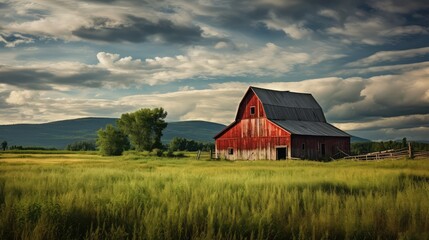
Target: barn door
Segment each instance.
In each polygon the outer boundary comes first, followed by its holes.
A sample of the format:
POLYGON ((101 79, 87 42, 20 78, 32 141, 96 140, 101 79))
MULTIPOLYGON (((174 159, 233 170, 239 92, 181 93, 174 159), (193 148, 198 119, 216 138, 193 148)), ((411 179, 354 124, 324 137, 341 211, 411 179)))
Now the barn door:
POLYGON ((287 147, 276 147, 276 160, 286 160, 287 158, 287 147))

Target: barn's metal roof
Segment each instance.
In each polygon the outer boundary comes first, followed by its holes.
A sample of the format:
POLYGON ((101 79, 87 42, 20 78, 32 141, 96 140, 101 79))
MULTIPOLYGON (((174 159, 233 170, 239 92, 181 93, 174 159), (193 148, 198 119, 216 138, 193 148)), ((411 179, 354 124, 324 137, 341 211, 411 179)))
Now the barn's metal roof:
POLYGON ((298 93, 286 91, 278 91, 266 89, 251 87, 251 88, 263 104, 266 115, 268 119, 275 120, 292 120, 303 121, 322 122, 326 122, 326 120, 322 110, 320 106, 311 94, 305 93, 298 93))
POLYGON ((350 135, 335 127, 328 123, 324 122, 301 121, 285 120, 272 120, 272 122, 286 130, 292 134, 300 135, 319 136, 324 136, 345 137, 350 137, 350 135))

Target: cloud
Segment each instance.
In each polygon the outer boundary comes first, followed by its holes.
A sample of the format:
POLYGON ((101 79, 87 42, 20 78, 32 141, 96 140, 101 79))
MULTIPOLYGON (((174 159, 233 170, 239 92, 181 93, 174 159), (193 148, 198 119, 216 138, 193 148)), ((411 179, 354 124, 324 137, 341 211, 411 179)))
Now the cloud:
POLYGON ((334 125, 345 131, 362 130, 366 130, 389 129, 400 129, 415 128, 416 126, 429 127, 429 114, 419 114, 415 115, 399 116, 394 117, 382 118, 374 120, 368 120, 360 122, 342 123, 338 123, 334 125))
POLYGON ((159 43, 174 43, 186 45, 209 45, 219 41, 241 41, 241 37, 259 28, 262 22, 269 30, 282 31, 293 40, 306 39, 310 36, 316 41, 328 37, 336 36, 338 40, 347 43, 360 43, 372 45, 378 45, 397 37, 429 33, 425 23, 413 22, 416 16, 408 19, 398 15, 403 13, 394 9, 402 9, 407 13, 420 11, 428 6, 418 1, 410 1, 404 6, 397 1, 368 2, 350 1, 332 1, 328 2, 310 1, 289 1, 245 0, 227 1, 220 4, 216 1, 187 1, 183 0, 149 1, 138 2, 129 0, 117 1, 110 0, 72 1, 65 3, 52 0, 47 0, 42 3, 27 3, 23 1, 5 5, 4 18, 0 23, 5 32, 36 36, 39 42, 48 39, 60 39, 68 41, 92 41, 113 43, 118 42, 140 43, 149 41, 159 43), (229 35, 228 39, 212 34, 214 28, 229 35))
POLYGON ((130 57, 122 58, 119 55, 107 53, 99 53, 97 56, 100 62, 99 65, 114 73, 130 74, 135 77, 137 83, 153 85, 166 83, 184 79, 189 79, 198 78, 203 79, 226 76, 228 77, 243 76, 277 76, 290 71, 298 64, 312 65, 334 56, 330 55, 325 55, 315 56, 312 60, 307 53, 292 52, 271 43, 267 43, 263 48, 251 50, 245 49, 238 50, 231 52, 228 48, 223 51, 219 48, 215 51, 203 47, 197 48, 189 48, 185 55, 180 55, 169 57, 160 57, 150 58, 143 60, 138 59, 134 60, 130 57))
MULTIPOLYGON (((372 74, 382 72, 393 74, 396 74, 406 72, 417 69, 421 69, 424 68, 429 67, 429 61, 425 61, 427 62, 421 62, 406 64, 402 64, 388 65, 372 67, 359 66, 358 63, 353 63, 352 67, 353 66, 360 67, 358 68, 340 70, 335 73, 337 75, 351 75, 372 74)), ((348 66, 348 64, 345 65, 348 66)))
POLYGON ((5 45, 5 47, 12 48, 20 44, 26 44, 33 43, 34 41, 32 38, 24 36, 20 34, 12 34, 8 36, 7 36, 0 34, 0 42, 3 42, 5 45))
POLYGON ((346 103, 335 106, 326 113, 333 119, 344 121, 354 121, 354 119, 368 119, 382 117, 393 117, 407 115, 426 114, 429 103, 429 88, 427 82, 429 75, 429 67, 417 69, 408 71, 398 75, 385 75, 375 76, 365 80, 365 88, 361 92, 363 99, 353 103, 346 103))
POLYGON ((357 43, 371 45, 380 45, 388 42, 392 42, 393 38, 413 35, 428 34, 429 32, 427 27, 416 25, 409 25, 400 19, 393 16, 387 16, 371 14, 366 12, 358 11, 358 14, 353 14, 346 18, 340 26, 331 26, 326 29, 326 32, 330 35, 341 37, 343 42, 348 44, 357 43))
MULTIPOLYGON (((247 51, 244 49, 240 51, 230 52, 227 48, 223 53, 219 48, 216 52, 206 48, 192 48, 187 51, 186 55, 179 55, 171 57, 162 57, 148 58, 143 61, 139 59, 134 60, 130 57, 122 58, 116 54, 104 53, 100 53, 96 56, 100 60, 99 66, 103 67, 112 72, 127 72, 134 75, 138 78, 137 82, 153 85, 176 81, 181 79, 200 78, 209 78, 223 76, 275 76, 290 71, 296 64, 307 64, 310 60, 308 54, 304 53, 297 53, 288 51, 271 43, 267 43, 263 48, 247 51)), ((323 59, 318 60, 323 62, 323 59)))
POLYGON ((164 42, 173 43, 188 44, 201 41, 203 38, 202 34, 203 32, 200 27, 193 25, 189 26, 179 25, 167 19, 158 20, 156 23, 143 18, 129 15, 125 18, 123 23, 110 24, 111 20, 103 18, 101 19, 93 19, 93 23, 89 26, 84 26, 72 31, 72 34, 80 38, 108 42, 120 42, 124 41, 129 42, 145 42, 149 40, 157 42, 164 42))
POLYGON ((352 67, 363 66, 367 66, 376 64, 382 62, 392 62, 400 60, 407 58, 411 58, 424 55, 429 54, 429 47, 422 47, 424 48, 411 49, 401 50, 387 51, 383 51, 377 52, 368 57, 359 60, 348 64, 346 65, 352 67))
POLYGON ((413 11, 427 9, 429 8, 429 3, 426 1, 418 1, 420 0, 408 1, 405 5, 403 1, 399 0, 380 0, 378 1, 369 1, 369 2, 373 7, 386 12, 395 13, 399 13, 403 14, 412 12, 413 11))
POLYGON ((310 35, 312 31, 309 29, 305 27, 303 22, 293 23, 289 23, 285 21, 283 21, 278 18, 273 14, 270 14, 271 19, 262 21, 267 27, 269 29, 278 30, 282 31, 291 38, 294 39, 298 40, 310 35))
POLYGON ((256 76, 260 77, 265 76, 277 77, 291 71, 297 66, 311 66, 330 59, 334 59, 343 56, 328 53, 322 50, 312 56, 304 52, 297 52, 293 49, 282 48, 272 43, 268 43, 264 46, 256 49, 242 48, 236 48, 232 49, 228 47, 213 49, 209 47, 194 47, 186 49, 185 54, 181 55, 140 59, 135 59, 130 56, 122 57, 118 54, 113 53, 99 52, 96 57, 99 63, 91 65, 74 62, 45 62, 41 61, 33 62, 26 61, 18 62, 14 65, 0 65, 0 82, 28 89, 48 90, 62 86, 87 87, 93 88, 102 87, 115 87, 128 88, 134 86, 166 84, 186 79, 210 79, 220 77, 256 76))
POLYGON ((6 103, 14 105, 23 105, 32 101, 37 97, 38 93, 34 91, 24 90, 22 91, 11 91, 9 96, 10 97, 6 98, 6 103))
POLYGON ((103 79, 109 75, 109 72, 104 69, 72 62, 45 63, 41 62, 34 64, 28 64, 20 66, 10 66, 0 65, 0 83, 2 83, 21 88, 31 90, 50 90, 55 89, 55 86, 60 85, 80 87, 99 87, 103 85, 103 79))
POLYGON ((385 36, 388 37, 392 36, 411 35, 423 34, 425 35, 429 33, 428 28, 426 27, 415 25, 411 25, 407 26, 400 26, 385 30, 381 32, 380 33, 381 36, 385 36))

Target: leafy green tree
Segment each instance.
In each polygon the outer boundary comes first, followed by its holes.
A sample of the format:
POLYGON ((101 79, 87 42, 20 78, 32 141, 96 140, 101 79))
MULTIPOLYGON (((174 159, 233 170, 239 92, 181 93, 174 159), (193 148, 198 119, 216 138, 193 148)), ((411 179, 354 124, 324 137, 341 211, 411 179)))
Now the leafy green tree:
POLYGON ((7 141, 3 141, 1 145, 4 152, 6 150, 8 145, 7 141))
POLYGON ((143 150, 151 151, 155 148, 162 148, 161 138, 162 136, 162 131, 168 126, 164 119, 166 118, 167 112, 162 108, 155 108, 151 109, 145 108, 132 113, 128 113, 122 114, 120 119, 117 122, 118 127, 128 136, 132 144, 137 151, 145 151, 143 150))
POLYGON ((100 151, 103 156, 115 156, 122 155, 123 151, 129 149, 129 142, 127 136, 124 134, 118 129, 114 127, 110 124, 108 124, 105 129, 101 129, 97 132, 98 136, 96 143, 99 148, 100 151))

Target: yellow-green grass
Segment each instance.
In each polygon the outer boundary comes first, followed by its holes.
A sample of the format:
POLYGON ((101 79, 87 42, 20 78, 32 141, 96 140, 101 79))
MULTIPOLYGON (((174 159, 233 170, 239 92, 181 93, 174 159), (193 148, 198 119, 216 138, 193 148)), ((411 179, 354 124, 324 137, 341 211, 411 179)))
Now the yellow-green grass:
POLYGON ((212 239, 429 239, 429 159, 419 160, 387 160, 375 162, 340 161, 325 163, 306 161, 198 161, 193 157, 182 159, 172 159, 142 156, 130 154, 120 157, 105 157, 83 154, 0 154, 0 239, 212 239))

